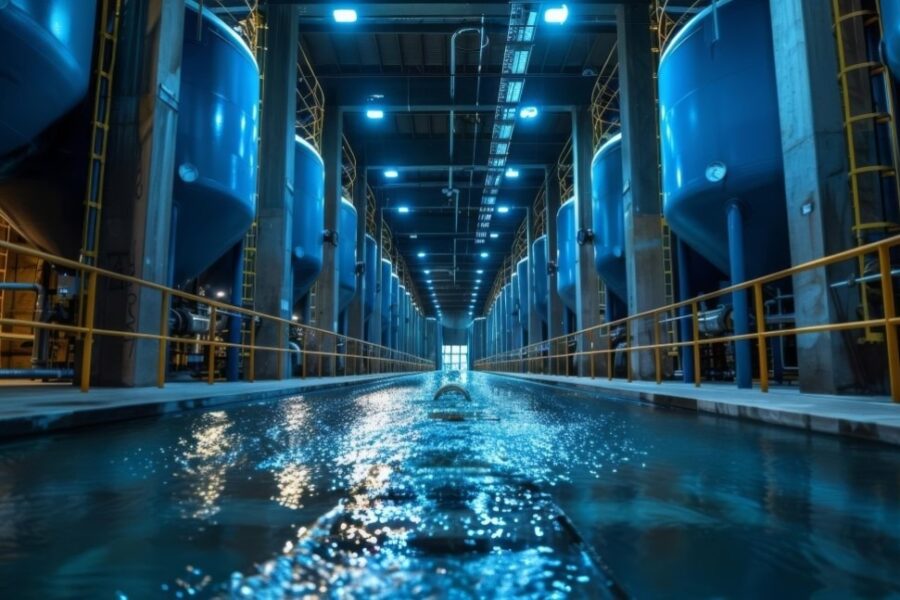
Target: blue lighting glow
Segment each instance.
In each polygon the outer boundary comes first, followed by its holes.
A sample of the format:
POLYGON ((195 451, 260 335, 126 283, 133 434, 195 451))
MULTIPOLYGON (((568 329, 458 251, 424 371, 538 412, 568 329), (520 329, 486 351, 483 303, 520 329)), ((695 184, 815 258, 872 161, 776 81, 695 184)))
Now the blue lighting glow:
POLYGON ((538 115, 538 108, 535 106, 523 106, 519 112, 519 116, 524 119, 535 119, 538 115))
POLYGON ((426 253, 421 251, 417 253, 417 256, 420 258, 424 258, 426 255, 426 253))
POLYGON ((561 6, 547 8, 544 13, 544 22, 551 24, 562 24, 566 22, 569 14, 568 9, 566 4, 562 4, 561 6))
POLYGON ((505 206, 499 206, 497 209, 498 213, 504 214, 509 212, 509 207, 505 206))
POLYGON ((388 169, 384 171, 384 176, 389 179, 393 179, 398 177, 399 176, 399 172, 395 169, 388 169))
POLYGON ((515 169, 516 168, 508 167, 504 175, 508 178, 518 178, 520 173, 519 174, 519 170, 515 169))
POLYGON ((396 210, 400 213, 405 214, 410 212, 410 211, 409 207, 403 206, 401 206, 396 210))
POLYGON ((384 118, 384 111, 380 109, 368 109, 366 112, 366 118, 373 120, 379 120, 384 118))
POLYGON ((358 16, 356 10, 352 9, 335 9, 333 12, 333 17, 335 22, 340 23, 353 23, 357 21, 358 16))
POLYGON ((497 239, 499 236, 499 234, 494 232, 490 233, 490 238, 493 239, 497 239))
POLYGON ((487 258, 489 255, 489 253, 487 252, 481 252, 480 254, 481 258, 487 258))

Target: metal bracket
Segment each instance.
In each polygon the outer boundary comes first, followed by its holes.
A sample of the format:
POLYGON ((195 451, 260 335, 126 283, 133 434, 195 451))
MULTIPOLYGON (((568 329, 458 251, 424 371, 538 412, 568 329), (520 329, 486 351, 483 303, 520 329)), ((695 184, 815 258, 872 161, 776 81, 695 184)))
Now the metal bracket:
POLYGON ((339 232, 335 230, 325 229, 323 232, 323 243, 330 243, 333 247, 338 247, 339 241, 339 232))

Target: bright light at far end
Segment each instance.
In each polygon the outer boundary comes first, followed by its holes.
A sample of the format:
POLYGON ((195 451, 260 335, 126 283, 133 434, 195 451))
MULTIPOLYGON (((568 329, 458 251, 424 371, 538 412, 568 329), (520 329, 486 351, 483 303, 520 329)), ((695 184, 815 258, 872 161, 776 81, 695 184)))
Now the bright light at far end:
POLYGON ((535 106, 526 106, 521 108, 519 112, 519 116, 524 119, 535 119, 538 115, 538 108, 535 106))
POLYGON ((397 212, 405 214, 410 212, 410 211, 409 207, 403 206, 401 206, 397 208, 397 212))
POLYGON ((480 254, 481 258, 487 258, 489 256, 488 252, 481 252, 480 254))
POLYGON ((515 169, 516 168, 508 167, 504 175, 508 178, 518 178, 520 173, 519 174, 519 170, 515 169))
POLYGON ((352 9, 335 9, 333 12, 333 17, 335 22, 340 23, 352 23, 357 21, 358 16, 356 10, 352 9))
POLYGON ((499 206, 497 209, 498 213, 504 214, 509 212, 509 207, 505 206, 499 206))
POLYGON ((566 4, 562 4, 561 6, 547 8, 544 13, 544 19, 546 23, 557 24, 563 24, 567 19, 569 14, 568 9, 566 4))
POLYGON ((498 235, 500 234, 493 232, 489 234, 489 235, 491 239, 496 239, 500 236, 498 235))
POLYGON ((484 273, 484 271, 483 269, 479 269, 475 272, 480 275, 484 273))
POLYGON ((377 120, 384 118, 384 111, 380 109, 368 109, 366 112, 366 116, 368 119, 377 120))
POLYGON ((398 177, 399 176, 399 172, 395 169, 388 169, 384 171, 384 175, 386 178, 393 179, 398 177))
POLYGON ((424 258, 426 255, 426 253, 422 251, 421 251, 417 253, 417 256, 420 258, 424 258))

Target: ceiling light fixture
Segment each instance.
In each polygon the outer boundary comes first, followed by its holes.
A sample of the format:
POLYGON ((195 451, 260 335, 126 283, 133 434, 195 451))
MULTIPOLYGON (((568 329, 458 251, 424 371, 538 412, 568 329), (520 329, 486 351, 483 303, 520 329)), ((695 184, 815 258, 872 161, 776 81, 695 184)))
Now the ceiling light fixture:
POLYGON ((519 116, 524 119, 535 119, 538 115, 538 108, 535 106, 523 106, 519 112, 519 116))
POLYGON ((384 171, 384 176, 387 178, 392 179, 396 178, 400 175, 399 174, 398 170, 394 169, 388 169, 384 171))
POLYGON ((547 8, 544 13, 544 22, 551 24, 561 24, 565 23, 569 14, 567 4, 563 4, 559 6, 547 8))
POLYGON ((384 118, 384 111, 380 109, 367 109, 366 112, 366 118, 373 120, 379 120, 384 118))
POLYGON ((333 18, 335 22, 340 23, 353 23, 357 21, 358 17, 356 10, 352 9, 337 9, 333 10, 333 18))

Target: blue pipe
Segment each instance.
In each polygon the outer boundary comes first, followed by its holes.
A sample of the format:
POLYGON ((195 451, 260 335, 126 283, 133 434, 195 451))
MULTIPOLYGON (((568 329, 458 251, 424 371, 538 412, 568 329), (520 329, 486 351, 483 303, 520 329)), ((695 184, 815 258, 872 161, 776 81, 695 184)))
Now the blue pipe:
MULTIPOLYGON (((677 242, 678 286, 679 301, 683 301, 692 297, 690 282, 688 248, 680 238, 677 242)), ((691 346, 681 346, 682 375, 684 383, 692 383, 694 379, 694 354, 691 346)), ((689 307, 680 307, 679 312, 679 334, 680 340, 684 342, 693 341, 693 330, 691 320, 691 311, 689 307)))
MULTIPOLYGON (((740 207, 736 201, 729 205, 727 221, 728 229, 729 255, 732 285, 736 285, 746 281, 746 275, 743 230, 743 219, 740 207)), ((752 387, 752 373, 751 350, 749 340, 735 341, 735 358, 737 386, 741 389, 748 389, 752 387)), ((732 315, 735 335, 743 335, 749 333, 749 310, 746 290, 733 292, 733 311, 732 315)))
MULTIPOLYGON (((239 242, 232 250, 232 270, 233 276, 231 298, 231 303, 239 308, 243 302, 242 296, 243 286, 243 243, 239 242)), ((239 381, 239 347, 229 347, 226 352, 226 379, 230 382, 239 381)), ((232 344, 239 344, 241 340, 241 331, 242 319, 240 314, 234 314, 229 317, 228 334, 228 342, 232 344)))

